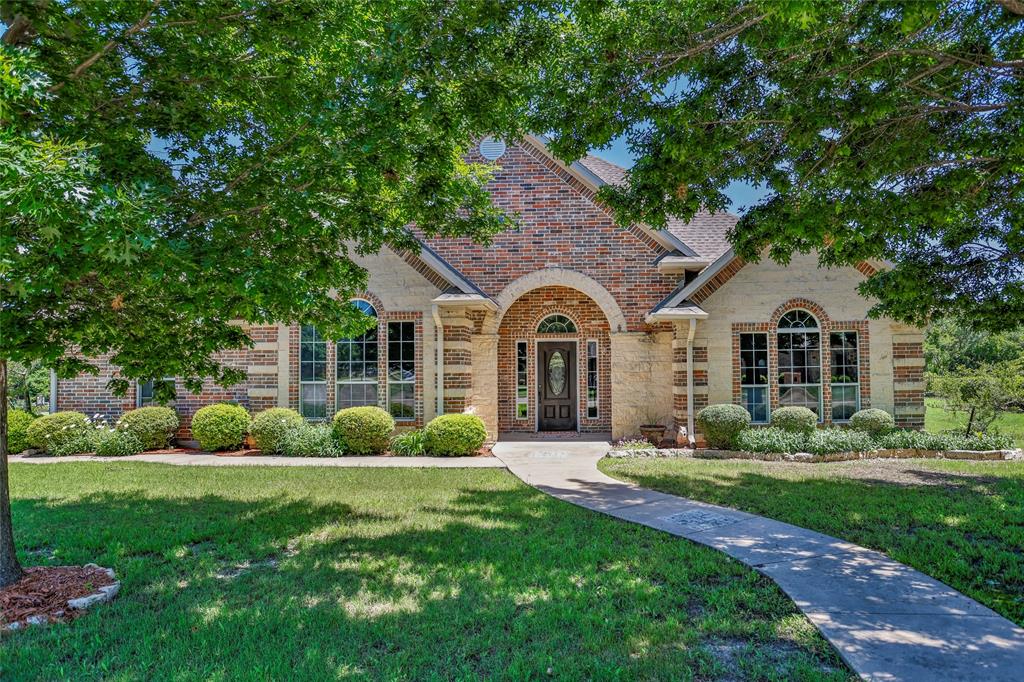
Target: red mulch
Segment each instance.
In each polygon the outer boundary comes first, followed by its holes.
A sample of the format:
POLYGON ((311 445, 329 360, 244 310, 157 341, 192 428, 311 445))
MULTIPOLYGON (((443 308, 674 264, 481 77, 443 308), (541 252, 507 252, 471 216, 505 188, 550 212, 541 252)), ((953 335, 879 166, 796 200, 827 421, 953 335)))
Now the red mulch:
POLYGON ((0 623, 5 624, 23 620, 34 615, 43 615, 51 622, 61 619, 70 619, 80 614, 76 609, 68 609, 68 600, 87 596, 97 592, 99 588, 115 582, 104 569, 79 566, 38 566, 25 569, 26 575, 19 581, 0 590, 0 623))

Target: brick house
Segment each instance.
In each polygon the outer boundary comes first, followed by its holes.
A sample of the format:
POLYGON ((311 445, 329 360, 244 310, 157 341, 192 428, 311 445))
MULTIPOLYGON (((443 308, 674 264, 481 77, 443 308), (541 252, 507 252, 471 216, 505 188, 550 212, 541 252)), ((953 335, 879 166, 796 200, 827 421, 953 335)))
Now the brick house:
MULTIPOLYGON (((817 413, 822 423, 840 423, 861 407, 877 407, 893 413, 902 426, 924 426, 922 331, 891 320, 866 318, 871 303, 858 295, 857 286, 878 264, 822 270, 813 255, 795 255, 787 267, 769 261, 747 264, 733 254, 725 237, 736 216, 700 213, 690 222, 673 221, 661 232, 639 225, 620 228, 594 195, 603 184, 624 182, 625 170, 591 155, 568 167, 552 157, 540 139, 529 137, 513 145, 487 138, 473 153, 476 161, 492 160, 500 169, 490 184, 494 203, 521 217, 517 226, 483 247, 463 239, 423 239, 420 254, 386 251, 354 259, 369 271, 369 285, 354 303, 379 320, 376 329, 357 339, 327 340, 310 327, 280 325, 251 327, 254 348, 225 354, 226 361, 247 370, 248 380, 227 390, 212 386, 197 396, 180 389, 176 406, 187 438, 190 415, 203 404, 235 400, 254 413, 272 406, 291 406, 312 419, 326 418, 342 407, 375 403, 391 411, 402 426, 421 426, 439 413, 471 411, 482 417, 491 435, 549 430, 608 433, 617 438, 636 433, 639 423, 661 421, 681 443, 694 433, 694 414, 709 403, 744 404, 759 423, 780 405, 805 405, 817 413)), ((103 387, 117 369, 103 364, 101 374, 56 382, 52 398, 56 408, 114 416, 151 400, 151 385, 125 400, 112 398, 103 387)))

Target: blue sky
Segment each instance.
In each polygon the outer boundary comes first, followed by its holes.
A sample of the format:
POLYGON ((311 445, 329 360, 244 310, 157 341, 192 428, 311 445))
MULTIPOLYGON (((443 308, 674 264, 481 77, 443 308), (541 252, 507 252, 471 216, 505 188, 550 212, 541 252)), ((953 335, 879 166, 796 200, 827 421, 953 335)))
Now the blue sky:
MULTIPOLYGON (((742 215, 750 207, 758 203, 768 192, 748 183, 734 182, 725 191, 730 200, 730 212, 742 215)), ((626 168, 630 168, 634 164, 635 158, 630 152, 626 145, 625 136, 615 139, 609 148, 591 151, 593 154, 626 168)))

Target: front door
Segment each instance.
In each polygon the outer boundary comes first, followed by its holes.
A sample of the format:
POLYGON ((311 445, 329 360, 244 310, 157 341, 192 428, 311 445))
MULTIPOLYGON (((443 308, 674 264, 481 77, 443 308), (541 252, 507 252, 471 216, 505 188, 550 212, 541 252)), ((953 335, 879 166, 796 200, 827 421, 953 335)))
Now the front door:
POLYGON ((576 404, 577 400, 576 377, 575 346, 574 342, 558 341, 538 342, 538 397, 539 431, 572 430, 576 428, 576 404))

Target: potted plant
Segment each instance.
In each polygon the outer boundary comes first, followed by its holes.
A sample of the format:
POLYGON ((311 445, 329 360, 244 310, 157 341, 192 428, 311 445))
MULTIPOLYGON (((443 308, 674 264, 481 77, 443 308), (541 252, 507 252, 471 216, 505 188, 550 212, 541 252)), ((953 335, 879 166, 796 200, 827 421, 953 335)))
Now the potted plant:
POLYGON ((664 424, 665 417, 649 410, 645 412, 643 421, 639 427, 641 435, 649 442, 657 447, 661 445, 667 428, 664 424))

